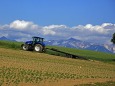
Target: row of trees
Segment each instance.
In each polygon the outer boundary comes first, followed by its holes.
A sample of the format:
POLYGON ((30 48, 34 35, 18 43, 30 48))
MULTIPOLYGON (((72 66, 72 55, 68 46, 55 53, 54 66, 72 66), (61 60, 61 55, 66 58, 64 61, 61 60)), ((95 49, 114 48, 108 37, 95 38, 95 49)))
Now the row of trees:
POLYGON ((115 33, 114 33, 112 38, 111 41, 114 45, 115 43, 115 33))

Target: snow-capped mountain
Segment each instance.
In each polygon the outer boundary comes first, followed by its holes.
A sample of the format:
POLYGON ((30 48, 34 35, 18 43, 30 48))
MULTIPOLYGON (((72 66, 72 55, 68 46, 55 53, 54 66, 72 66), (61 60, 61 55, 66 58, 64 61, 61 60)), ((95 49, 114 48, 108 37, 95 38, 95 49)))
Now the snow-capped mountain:
POLYGON ((72 38, 65 40, 52 40, 46 41, 46 44, 49 45, 55 45, 67 47, 74 48, 85 48, 89 46, 89 43, 85 42, 72 38))
POLYGON ((104 52, 111 53, 115 53, 115 46, 113 45, 109 45, 105 44, 101 45, 103 44, 97 44, 83 41, 72 38, 68 38, 70 39, 62 40, 52 40, 46 41, 46 45, 50 45, 61 46, 72 48, 82 49, 91 50, 104 52))
POLYGON ((92 45, 87 48, 85 49, 89 50, 93 50, 95 51, 106 52, 111 53, 111 51, 106 48, 102 45, 92 45))
POLYGON ((111 44, 112 45, 104 44, 104 47, 110 51, 114 53, 115 53, 115 45, 111 44))

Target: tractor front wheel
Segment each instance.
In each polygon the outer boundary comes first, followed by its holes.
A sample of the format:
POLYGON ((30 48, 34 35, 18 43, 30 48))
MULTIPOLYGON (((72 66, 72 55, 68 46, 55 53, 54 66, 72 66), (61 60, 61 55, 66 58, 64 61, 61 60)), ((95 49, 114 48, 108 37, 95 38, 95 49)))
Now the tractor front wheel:
POLYGON ((39 44, 36 44, 34 48, 35 51, 38 52, 43 52, 43 46, 39 44))
POLYGON ((29 46, 26 44, 22 44, 21 46, 23 50, 28 51, 29 50, 29 46))

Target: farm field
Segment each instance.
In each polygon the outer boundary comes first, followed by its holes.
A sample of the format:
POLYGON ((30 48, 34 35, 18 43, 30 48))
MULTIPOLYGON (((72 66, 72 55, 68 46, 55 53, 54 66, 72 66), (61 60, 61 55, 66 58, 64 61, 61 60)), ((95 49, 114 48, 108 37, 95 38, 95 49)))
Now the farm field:
MULTIPOLYGON (((63 51, 67 53, 74 54, 75 55, 82 56, 87 59, 100 61, 103 62, 115 64, 115 54, 106 53, 93 51, 89 50, 82 50, 78 49, 68 48, 56 46, 46 46, 46 48, 53 48, 57 49, 61 51, 63 51)), ((12 49, 17 50, 21 50, 21 47, 20 47, 22 43, 23 42, 18 42, 4 41, 0 41, 0 47, 3 48, 12 49)), ((54 51, 48 50, 47 49, 46 54, 47 54, 59 56, 61 56, 65 57, 66 56, 61 53, 58 53, 54 51)))
POLYGON ((74 59, 57 56, 50 55, 42 53, 31 52, 29 51, 17 50, 2 48, 0 48, 0 86, 40 86, 76 86, 82 84, 92 83, 101 82, 111 81, 115 81, 115 65, 94 60, 92 61, 88 61, 84 60, 74 59))
POLYGON ((85 60, 75 59, 63 57, 63 55, 59 56, 59 53, 48 51, 45 53, 39 53, 31 51, 22 51, 20 47, 21 43, 17 42, 1 41, 0 42, 0 86, 114 86, 115 84, 115 56, 114 54, 110 54, 99 52, 90 51, 84 50, 80 50, 68 48, 53 46, 46 46, 49 48, 53 48, 58 49, 62 51, 71 53, 71 54, 83 56, 88 59, 91 59, 89 60, 85 60))

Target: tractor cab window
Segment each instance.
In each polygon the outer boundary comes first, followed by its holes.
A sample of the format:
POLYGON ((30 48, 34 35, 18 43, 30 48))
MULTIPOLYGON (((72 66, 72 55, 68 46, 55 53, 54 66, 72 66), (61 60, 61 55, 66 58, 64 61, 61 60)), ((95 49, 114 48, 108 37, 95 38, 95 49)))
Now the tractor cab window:
POLYGON ((33 36, 33 40, 36 44, 36 42, 43 42, 43 38, 36 37, 35 39, 33 36))
POLYGON ((39 41, 42 42, 43 42, 43 38, 40 38, 39 41))
POLYGON ((35 38, 33 38, 33 41, 35 42, 39 41, 35 38))

